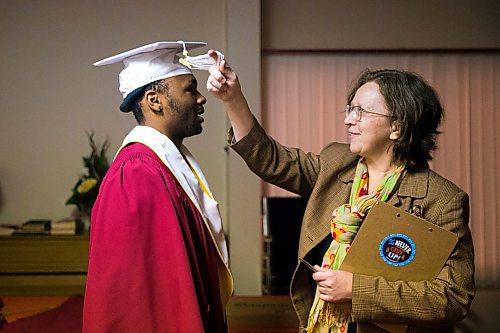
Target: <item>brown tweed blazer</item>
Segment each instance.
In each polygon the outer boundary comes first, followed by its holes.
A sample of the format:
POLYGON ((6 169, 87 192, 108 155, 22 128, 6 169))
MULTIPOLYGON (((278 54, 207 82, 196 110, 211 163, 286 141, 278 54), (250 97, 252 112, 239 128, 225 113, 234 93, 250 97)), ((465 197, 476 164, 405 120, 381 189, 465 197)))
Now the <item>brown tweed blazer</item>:
MULTIPOLYGON (((418 173, 406 174, 396 193, 387 202, 408 211, 416 205, 423 208, 422 217, 431 222, 455 233, 459 239, 458 243, 437 278, 432 281, 410 282, 389 282, 382 278, 355 274, 353 278, 352 318, 357 324, 357 333, 386 332, 371 323, 380 322, 409 325, 407 332, 452 332, 452 324, 465 317, 475 294, 472 238, 468 227, 469 211, 468 195, 451 182, 430 170, 418 173)), ((319 156, 296 149, 282 146, 267 135, 255 119, 250 134, 231 146, 245 161, 251 170, 266 181, 309 199, 302 224, 298 257, 306 257, 330 232, 330 218, 333 210, 348 200, 357 162, 359 157, 351 153, 347 144, 331 143, 322 150, 319 156)), ((311 286, 310 271, 298 262, 291 285, 291 298, 302 328, 306 326, 308 314, 314 297, 314 290, 311 286)), ((232 131, 227 139, 232 143, 232 131)))

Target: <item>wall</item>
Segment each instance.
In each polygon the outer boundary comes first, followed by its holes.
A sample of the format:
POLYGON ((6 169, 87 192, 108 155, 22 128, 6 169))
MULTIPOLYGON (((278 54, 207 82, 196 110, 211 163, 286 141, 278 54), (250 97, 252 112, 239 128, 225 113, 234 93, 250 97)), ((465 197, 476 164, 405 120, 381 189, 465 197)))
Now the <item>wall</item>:
MULTIPOLYGON (((2 71, 0 84, 0 223, 19 224, 29 219, 38 218, 56 219, 69 216, 74 208, 64 204, 79 175, 84 171, 82 157, 90 152, 85 132, 94 129, 98 143, 109 137, 111 144, 109 155, 111 159, 124 137, 135 124, 134 116, 119 112, 118 106, 122 99, 118 89, 118 73, 122 68, 119 64, 102 67, 92 67, 93 62, 129 49, 156 41, 170 40, 205 41, 209 46, 192 54, 215 48, 235 56, 234 64, 248 64, 241 72, 252 105, 259 106, 259 87, 260 21, 259 1, 242 1, 222 0, 200 1, 192 0, 102 1, 50 0, 39 2, 21 0, 0 2, 0 67, 2 71), (234 30, 238 34, 228 37, 229 30, 234 30), (242 32, 253 42, 240 38, 242 32), (230 9, 232 22, 226 20, 230 9)), ((232 168, 239 171, 236 178, 228 177, 229 159, 225 150, 227 123, 221 104, 208 95, 206 88, 207 72, 195 71, 200 91, 207 97, 203 135, 187 139, 184 142, 197 158, 220 205, 224 224, 231 239, 232 261, 236 263, 233 272, 236 280, 235 289, 237 294, 260 294, 260 247, 255 245, 260 241, 259 183, 246 168, 231 162, 232 168), (237 191, 241 182, 229 189, 228 179, 248 179, 250 192, 237 191), (229 212, 230 189, 236 191, 231 203, 234 212, 229 212), (235 228, 230 228, 228 216, 235 219, 235 228), (251 256, 243 247, 252 249, 251 256)))
MULTIPOLYGON (((132 114, 122 114, 117 108, 122 99, 118 89, 118 73, 123 67, 119 64, 102 67, 92 67, 93 62, 134 47, 161 40, 205 40, 211 48, 225 49, 225 25, 211 22, 224 20, 224 0, 212 1, 208 4, 191 0, 181 2, 153 0, 143 2, 131 1, 80 1, 62 1, 52 0, 40 2, 22 1, 2 1, 0 20, 0 41, 2 48, 0 63, 3 72, 0 78, 0 102, 2 115, 0 125, 0 182, 3 195, 0 217, 1 223, 20 223, 31 218, 61 218, 69 215, 73 207, 63 205, 79 175, 83 170, 82 156, 90 153, 85 132, 94 129, 98 141, 102 142, 107 135, 111 142, 110 154, 111 159, 125 135, 136 124, 132 114), (210 15, 194 15, 194 13, 210 13, 210 15)), ((199 159, 216 195, 224 199, 226 184, 225 156, 224 148, 225 115, 217 110, 220 105, 210 98, 207 104, 203 136, 187 139, 185 143, 199 159)), ((206 95, 206 72, 196 72, 200 91, 206 95)), ((223 211, 228 207, 222 202, 223 211)), ((206 52, 207 48, 198 52, 206 52)))
POLYGON ((500 2, 496 0, 426 0, 412 1, 390 0, 377 1, 355 0, 315 0, 311 1, 291 0, 284 1, 276 0, 267 0, 262 2, 262 46, 263 50, 318 49, 455 49, 473 48, 478 49, 500 48, 500 35, 498 27, 500 16, 500 2))
MULTIPOLYGON (((241 158, 234 152, 229 149, 227 162, 228 172, 228 220, 231 264, 237 287, 235 291, 238 295, 250 295, 261 294, 262 268, 262 256, 263 246, 261 220, 260 187, 261 183, 257 177, 251 173, 241 158)), ((260 70, 260 0, 227 1, 227 24, 228 60, 237 73, 251 109, 258 119, 260 117, 260 87, 261 83, 260 70)))

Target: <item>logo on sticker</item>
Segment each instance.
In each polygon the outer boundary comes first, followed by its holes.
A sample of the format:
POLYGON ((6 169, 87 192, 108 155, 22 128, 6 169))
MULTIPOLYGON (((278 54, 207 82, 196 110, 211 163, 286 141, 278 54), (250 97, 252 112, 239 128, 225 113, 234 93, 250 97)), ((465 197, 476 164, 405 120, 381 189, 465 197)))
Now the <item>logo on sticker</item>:
POLYGON ((412 261, 415 256, 416 251, 414 242, 407 236, 402 234, 391 234, 383 239, 380 245, 380 255, 384 261, 391 265, 396 266, 402 266, 406 265, 412 261))

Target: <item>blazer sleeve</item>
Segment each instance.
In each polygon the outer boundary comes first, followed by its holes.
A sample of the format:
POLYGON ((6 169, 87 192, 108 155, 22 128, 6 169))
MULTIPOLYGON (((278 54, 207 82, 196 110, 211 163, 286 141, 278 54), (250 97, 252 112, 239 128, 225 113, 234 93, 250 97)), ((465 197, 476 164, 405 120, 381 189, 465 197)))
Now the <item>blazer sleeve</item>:
POLYGON ((319 156, 312 153, 307 153, 297 148, 290 148, 282 145, 267 134, 254 117, 254 125, 250 132, 243 138, 235 143, 232 129, 230 129, 228 137, 228 142, 231 148, 237 152, 244 160, 250 169, 254 173, 265 181, 289 191, 300 195, 306 197, 310 196, 320 170, 320 160, 319 156))
POLYGON ((442 326, 451 324, 462 319, 467 313, 474 296, 474 255, 471 234, 467 224, 469 219, 469 202, 468 195, 460 190, 450 197, 442 196, 434 208, 440 210, 437 219, 434 223, 458 235, 458 242, 439 274, 433 281, 407 282, 402 281, 390 282, 383 278, 354 274, 353 281, 352 316, 354 321, 361 322, 378 322, 399 323, 414 326, 442 326))

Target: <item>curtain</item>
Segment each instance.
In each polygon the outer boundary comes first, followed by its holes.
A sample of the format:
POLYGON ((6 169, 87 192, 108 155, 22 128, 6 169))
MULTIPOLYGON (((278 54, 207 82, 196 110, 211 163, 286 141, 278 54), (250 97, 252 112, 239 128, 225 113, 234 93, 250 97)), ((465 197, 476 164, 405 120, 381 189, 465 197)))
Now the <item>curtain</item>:
MULTIPOLYGON (((438 136, 438 147, 430 167, 468 192, 471 199, 471 214, 470 223, 475 247, 476 281, 479 287, 500 287, 499 225, 500 209, 500 178, 497 174, 500 169, 500 135, 497 130, 500 117, 495 110, 500 94, 500 53, 496 52, 428 52, 330 52, 326 53, 264 53, 262 59, 262 124, 269 134, 285 145, 317 153, 330 141, 348 142, 343 113, 349 89, 361 71, 366 68, 372 69, 393 68, 416 72, 425 78, 438 92, 445 111, 445 117, 440 129, 442 134, 438 136)), ((290 196, 292 194, 263 182, 263 196, 290 196)))

